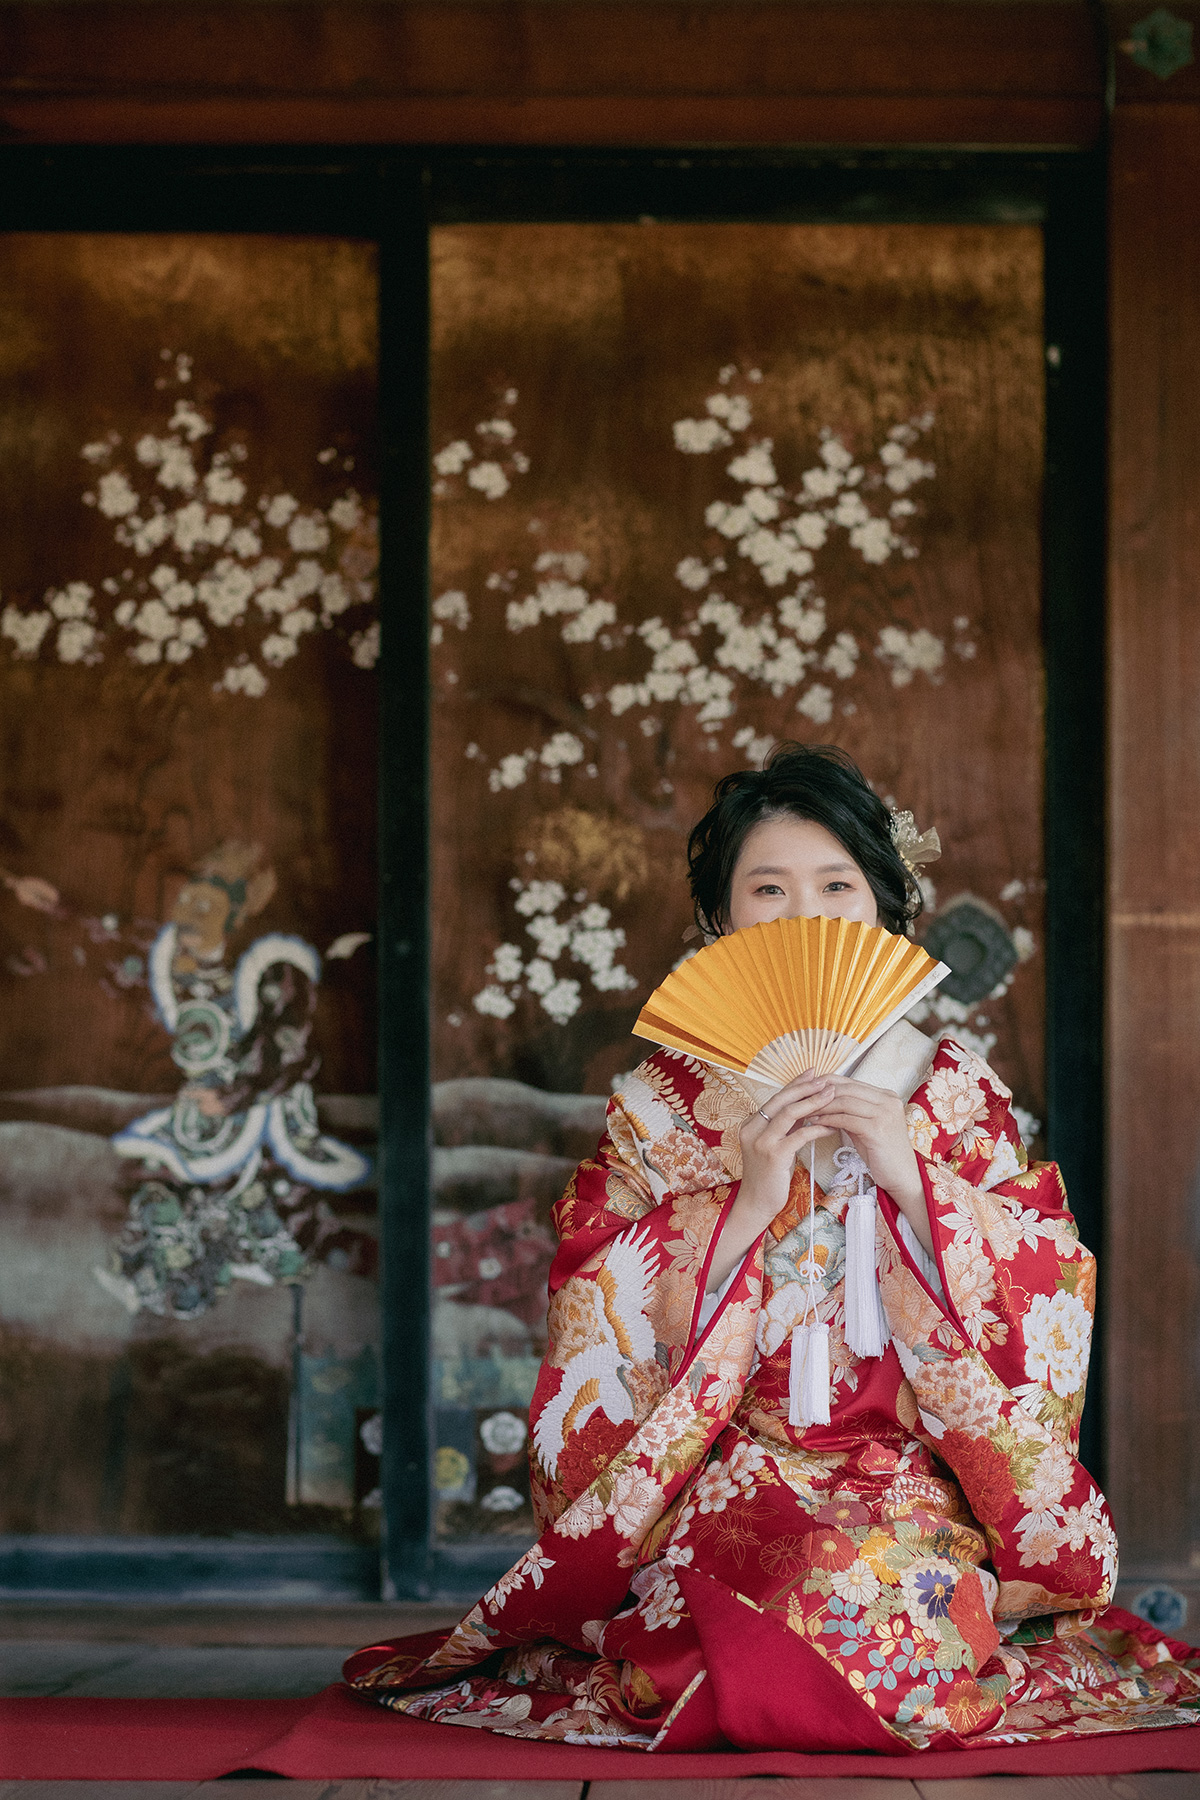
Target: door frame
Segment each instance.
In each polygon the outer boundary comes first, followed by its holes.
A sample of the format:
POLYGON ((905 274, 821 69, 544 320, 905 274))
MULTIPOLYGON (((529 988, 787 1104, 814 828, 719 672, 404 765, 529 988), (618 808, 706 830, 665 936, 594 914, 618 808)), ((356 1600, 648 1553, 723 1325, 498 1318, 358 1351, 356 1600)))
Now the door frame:
MULTIPOLYGON (((1098 152, 845 149, 573 149, 448 147, 412 159, 409 225, 395 274, 413 321, 421 319, 426 361, 412 327, 402 334, 408 364, 395 378, 406 412, 404 560, 391 559, 388 667, 404 670, 405 703, 398 683, 385 700, 384 837, 396 857, 418 837, 428 846, 429 814, 419 815, 412 775, 420 766, 428 796, 429 629, 425 609, 400 597, 429 594, 428 231, 450 224, 667 222, 1037 224, 1044 238, 1045 460, 1042 505, 1042 616, 1045 674, 1046 1047, 1048 1148, 1062 1166, 1083 1241, 1100 1247, 1103 1229, 1105 490, 1105 203, 1103 158, 1098 152)), ((407 1371, 385 1400, 388 1553, 385 1591, 397 1597, 473 1598, 508 1567, 512 1554, 487 1542, 441 1545, 433 1543, 427 1210, 409 1202, 428 1189, 430 1118, 428 860, 421 881, 391 898, 395 913, 385 954, 381 1092, 392 1249, 384 1261, 385 1367, 407 1371), (426 976, 421 1015, 404 1018, 399 1005, 417 958, 426 976), (424 1255, 423 1286, 411 1278, 424 1255)), ((1101 1473, 1103 1356, 1098 1334, 1081 1434, 1083 1461, 1101 1473)))
MULTIPOLYGON (((432 1542, 429 1217, 431 1206, 429 643, 429 233, 436 225, 511 222, 1025 223, 1042 227, 1045 247, 1046 432, 1042 522, 1042 609, 1046 691, 1045 779, 1047 1143, 1062 1167, 1084 1241, 1102 1242, 1105 805, 1105 188, 1103 151, 833 148, 642 149, 253 147, 0 148, 0 231, 259 232, 370 238, 380 246, 381 692, 379 963, 380 1210, 382 1242, 384 1597, 472 1599, 509 1564, 510 1553, 486 1542, 441 1547, 432 1542)), ((259 1562, 245 1542, 13 1538, 0 1541, 0 1591, 25 1595, 197 1599, 218 1587, 261 1600, 283 1596, 299 1577, 324 1598, 377 1595, 374 1554, 329 1539, 263 1540, 259 1562)), ((1101 1358, 1097 1345, 1083 1427, 1083 1461, 1102 1473, 1101 1358)))

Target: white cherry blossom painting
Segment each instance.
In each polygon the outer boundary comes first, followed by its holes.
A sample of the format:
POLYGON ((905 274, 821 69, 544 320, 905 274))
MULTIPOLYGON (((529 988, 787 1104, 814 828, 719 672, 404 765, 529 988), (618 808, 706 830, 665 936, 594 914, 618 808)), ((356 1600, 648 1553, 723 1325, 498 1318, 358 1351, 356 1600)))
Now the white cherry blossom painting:
MULTIPOLYGON (((530 1230, 542 1229, 567 1173, 560 1109, 593 1107, 642 1055, 628 1028, 653 987, 691 949, 685 842, 719 775, 763 762, 780 740, 840 744, 856 757, 884 797, 938 828, 947 851, 926 885, 929 914, 967 895, 994 914, 1020 959, 982 1000, 935 999, 921 1022, 932 1035, 947 1028, 991 1058, 1014 1087, 1032 1136, 1041 1115, 1042 716, 1038 520, 1041 472, 1041 272, 1038 234, 1017 227, 449 226, 434 233, 431 649, 434 687, 434 1045, 438 1089, 470 1108, 470 1125, 440 1125, 439 1231, 468 1240, 503 1192, 529 1205, 530 1230), (450 1176, 476 1158, 476 1187, 450 1176)), ((443 1533, 467 1536, 499 1528, 479 1498, 487 1459, 468 1412, 528 1400, 541 1317, 498 1248, 495 1276, 435 1256, 439 1429, 473 1471, 438 1489, 443 1533)), ((528 1527, 528 1510, 512 1510, 503 1529, 528 1527)))

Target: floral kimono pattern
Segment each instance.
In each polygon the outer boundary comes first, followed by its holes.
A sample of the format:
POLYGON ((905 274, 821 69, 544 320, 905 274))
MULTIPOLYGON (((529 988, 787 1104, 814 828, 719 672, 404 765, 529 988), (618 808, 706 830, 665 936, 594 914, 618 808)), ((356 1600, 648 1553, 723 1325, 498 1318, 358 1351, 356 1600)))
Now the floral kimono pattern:
POLYGON ((550 1278, 549 1345, 531 1411, 531 1477, 542 1537, 451 1631, 357 1651, 345 1672, 363 1696, 411 1714, 523 1736, 668 1750, 731 1746, 884 1753, 1193 1723, 1200 1714, 1200 1657, 1110 1606, 1118 1549, 1104 1498, 1076 1458, 1096 1280, 1094 1258, 1079 1242, 1056 1165, 1027 1165, 1005 1087, 984 1063, 949 1039, 941 1041, 907 1107, 936 1254, 929 1259, 885 1192, 878 1193, 877 1268, 891 1341, 880 1358, 858 1358, 844 1342, 845 1216, 855 1184, 849 1178, 821 1193, 798 1171, 788 1203, 700 1322, 709 1260, 741 1175, 739 1126, 758 1103, 739 1082, 677 1052, 659 1049, 621 1087, 595 1158, 581 1165, 555 1212, 560 1245, 550 1278), (813 1241, 832 1356, 830 1424, 788 1425, 790 1334, 806 1303, 801 1270, 813 1241))

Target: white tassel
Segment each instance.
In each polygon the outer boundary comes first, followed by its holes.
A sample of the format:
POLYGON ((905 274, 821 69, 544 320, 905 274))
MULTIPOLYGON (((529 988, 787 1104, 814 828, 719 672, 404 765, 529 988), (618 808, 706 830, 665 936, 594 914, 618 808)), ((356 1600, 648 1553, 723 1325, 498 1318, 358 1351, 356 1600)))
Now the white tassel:
POLYGON ((879 1289, 876 1260, 876 1200, 874 1190, 864 1192, 860 1176, 859 1192, 850 1201, 846 1217, 845 1264, 845 1339, 852 1352, 861 1357, 880 1357, 891 1339, 879 1289))
POLYGON ((789 1377, 789 1426, 803 1428, 810 1425, 830 1423, 830 1369, 828 1325, 820 1320, 817 1309, 822 1283, 815 1255, 816 1214, 815 1148, 810 1153, 809 1243, 804 1268, 807 1290, 804 1314, 792 1332, 789 1377))
POLYGON ((830 1377, 828 1340, 829 1332, 827 1323, 819 1322, 795 1325, 792 1336, 789 1381, 789 1426, 803 1428, 811 1425, 830 1423, 830 1377))

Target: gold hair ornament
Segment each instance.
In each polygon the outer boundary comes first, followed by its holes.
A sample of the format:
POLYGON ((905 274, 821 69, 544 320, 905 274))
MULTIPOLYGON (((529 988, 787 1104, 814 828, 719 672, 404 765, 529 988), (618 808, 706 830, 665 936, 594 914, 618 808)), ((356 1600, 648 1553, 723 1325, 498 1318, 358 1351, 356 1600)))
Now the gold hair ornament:
POLYGON ((893 811, 890 817, 890 835, 898 856, 911 877, 915 880, 921 867, 938 859, 941 854, 940 836, 934 826, 922 833, 918 833, 912 811, 893 811))

